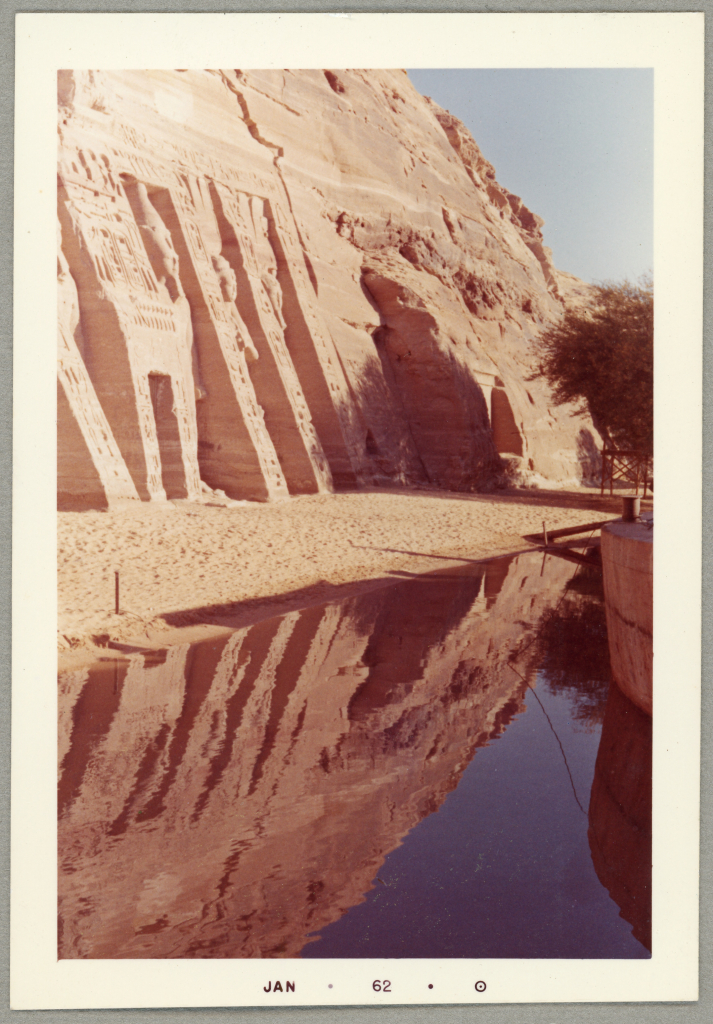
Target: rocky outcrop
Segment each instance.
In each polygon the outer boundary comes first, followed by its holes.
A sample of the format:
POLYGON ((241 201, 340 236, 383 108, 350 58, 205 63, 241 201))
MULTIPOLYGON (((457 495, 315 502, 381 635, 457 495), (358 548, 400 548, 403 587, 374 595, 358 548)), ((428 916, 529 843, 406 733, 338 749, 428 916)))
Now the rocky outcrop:
POLYGON ((59 72, 60 359, 59 507, 103 507, 128 498, 198 500, 211 489, 254 500, 385 482, 476 491, 503 480, 570 482, 590 474, 597 433, 567 407, 555 408, 544 382, 532 378, 534 340, 587 286, 556 271, 541 234, 542 221, 496 182, 494 171, 461 123, 415 91, 404 72, 392 71, 221 71, 59 72))

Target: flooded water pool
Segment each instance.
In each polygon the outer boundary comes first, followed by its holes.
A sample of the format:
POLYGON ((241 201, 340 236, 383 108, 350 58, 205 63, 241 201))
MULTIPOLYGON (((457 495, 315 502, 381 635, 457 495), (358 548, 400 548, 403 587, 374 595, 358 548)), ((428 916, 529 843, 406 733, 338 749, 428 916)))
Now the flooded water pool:
POLYGON ((59 952, 60 958, 435 957, 640 958, 650 956, 650 837, 651 721, 610 684, 600 573, 594 568, 532 553, 468 565, 457 572, 408 579, 338 602, 289 613, 202 643, 104 660, 84 670, 62 674, 59 681, 59 952))

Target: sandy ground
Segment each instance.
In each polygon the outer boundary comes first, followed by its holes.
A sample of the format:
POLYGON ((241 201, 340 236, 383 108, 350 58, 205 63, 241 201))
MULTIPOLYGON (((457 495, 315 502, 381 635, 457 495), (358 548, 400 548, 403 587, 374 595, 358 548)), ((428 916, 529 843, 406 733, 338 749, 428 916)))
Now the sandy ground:
POLYGON ((522 535, 541 531, 543 518, 550 530, 619 516, 621 499, 600 498, 595 492, 515 491, 486 495, 380 490, 365 492, 302 496, 271 504, 233 503, 228 507, 184 503, 144 504, 109 512, 59 513, 59 646, 65 657, 115 643, 167 644, 195 632, 195 626, 234 626, 329 598, 398 578, 534 546, 522 535), (114 612, 114 570, 120 570, 121 614, 114 612))

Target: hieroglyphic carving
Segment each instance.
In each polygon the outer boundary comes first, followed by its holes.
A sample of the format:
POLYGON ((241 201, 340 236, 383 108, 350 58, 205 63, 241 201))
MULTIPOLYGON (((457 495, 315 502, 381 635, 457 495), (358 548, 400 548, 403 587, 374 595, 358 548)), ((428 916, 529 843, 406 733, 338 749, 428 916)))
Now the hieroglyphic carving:
MULTIPOLYGON (((165 328, 175 332, 172 309, 168 303, 160 303, 158 283, 153 272, 130 207, 124 196, 110 196, 105 193, 92 192, 70 179, 65 179, 64 184, 70 201, 68 209, 79 229, 98 276, 107 293, 130 294, 132 301, 139 298, 141 303, 130 318, 137 323, 144 323, 142 316, 156 315, 162 317, 165 328)), ((128 309, 128 303, 121 304, 128 309)))
MULTIPOLYGON (((176 209, 184 239, 236 393, 270 493, 285 493, 285 481, 246 362, 258 355, 235 300, 226 290, 219 243, 213 238, 202 191, 208 194, 208 180, 218 182, 230 194, 251 192, 255 218, 248 205, 245 237, 253 246, 252 284, 263 330, 284 386, 283 411, 292 408, 284 422, 293 421, 319 489, 331 487, 331 473, 285 340, 280 284, 277 278, 277 261, 270 242, 264 200, 280 198, 282 186, 267 167, 232 164, 210 150, 201 150, 159 127, 158 135, 94 108, 83 102, 60 115, 60 175, 70 197, 71 213, 94 267, 102 299, 110 303, 127 342, 132 374, 170 373, 178 422, 189 447, 195 448, 197 435, 195 403, 208 398, 192 336, 191 309, 169 256, 164 255, 164 274, 146 254, 159 236, 145 217, 137 217, 136 202, 127 202, 127 175, 144 190, 144 206, 158 189, 168 191, 176 209), (160 353, 180 352, 188 346, 192 356, 193 396, 173 358, 164 363, 160 353), (149 352, 158 355, 148 367, 141 361, 149 352)), ((135 390, 136 410, 147 466, 147 487, 154 497, 160 497, 160 463, 147 378, 135 390)), ((186 477, 198 480, 197 461, 190 456, 186 462, 186 477)), ((270 388, 261 400, 274 423, 270 388)), ((163 224, 160 233, 170 246, 170 234, 163 224)))
POLYGON ((296 426, 303 438, 303 442, 320 484, 326 487, 331 486, 331 472, 311 418, 310 412, 284 338, 285 321, 282 315, 282 299, 280 286, 277 280, 277 260, 269 238, 267 219, 264 215, 264 199, 242 193, 233 193, 216 182, 215 189, 223 214, 233 230, 241 255, 262 330, 272 352, 292 410, 296 426))
MULTIPOLYGON (((145 217, 140 219, 144 235, 150 235, 158 249, 163 245, 168 262, 165 276, 160 283, 152 266, 145 242, 117 170, 106 153, 85 148, 66 149, 62 164, 63 184, 67 197, 66 209, 85 254, 93 265, 102 300, 109 303, 125 341, 133 384, 137 418, 146 465, 145 485, 151 498, 164 499, 160 456, 148 381, 149 372, 167 372, 171 377, 189 498, 201 495, 196 453, 197 436, 194 400, 188 401, 186 389, 179 381, 190 375, 192 335, 188 305, 179 287, 170 293, 170 255, 175 256, 168 231, 154 210, 154 220, 149 224, 145 217)), ((96 356, 100 358, 103 338, 87 338, 88 347, 98 346, 96 356)))
POLYGON ((313 299, 314 291, 305 265, 303 251, 291 213, 287 213, 287 200, 277 201, 271 199, 266 202, 266 211, 285 257, 288 272, 294 283, 295 294, 308 329, 337 414, 352 465, 358 476, 365 471, 368 477, 370 470, 364 466, 363 439, 355 418, 350 413, 352 403, 348 386, 331 337, 324 324, 313 299))
POLYGON ((222 255, 214 255, 211 260, 218 280, 224 304, 224 309, 228 311, 228 318, 234 322, 239 345, 241 344, 248 362, 254 362, 260 357, 249 334, 243 332, 241 320, 235 304, 238 294, 236 275, 229 263, 222 255))
POLYGON ((136 395, 136 406, 142 435, 145 441, 144 447, 147 465, 147 483, 149 491, 156 497, 165 497, 162 481, 162 473, 157 432, 150 392, 148 377, 143 375, 137 375, 134 382, 136 395))
MULTIPOLYGON (((138 499, 138 494, 92 384, 75 338, 79 322, 79 306, 76 285, 72 277, 65 257, 60 248, 58 254, 58 320, 59 324, 58 351, 58 378, 85 443, 94 467, 103 485, 108 502, 118 498, 138 499)), ((60 437, 58 443, 60 448, 64 439, 60 437)), ((60 480, 60 490, 64 486, 60 480)))
MULTIPOLYGON (((197 174, 207 179, 221 182, 229 188, 247 190, 264 198, 275 197, 279 194, 275 181, 263 173, 243 164, 238 168, 222 160, 208 150, 199 150, 177 141, 168 133, 150 139, 144 131, 117 119, 98 118, 82 108, 72 112, 71 127, 73 140, 86 133, 87 145, 93 148, 101 144, 111 155, 112 164, 120 171, 128 170, 141 180, 169 187, 180 174, 197 174), (120 150, 115 149, 116 143, 120 144, 120 150)), ((65 126, 63 136, 68 133, 65 126)), ((60 161, 65 157, 62 151, 60 161)))
MULTIPOLYGON (((155 299, 158 288, 146 257, 141 258, 143 248, 129 207, 117 202, 115 197, 89 190, 82 184, 67 180, 63 183, 67 194, 66 210, 85 256, 91 261, 100 301, 108 305, 121 332, 133 383, 136 411, 145 463, 145 478, 135 480, 136 486, 147 490, 148 496, 154 499, 164 499, 158 448, 149 395, 140 388, 141 376, 134 371, 132 356, 132 342, 138 330, 151 330, 142 324, 142 315, 131 300, 134 294, 155 299)), ((89 325, 86 341, 90 356, 89 365, 101 378, 96 382, 101 394, 113 386, 108 373, 96 369, 109 356, 103 349, 103 323, 89 325)), ((127 425, 125 421, 112 423, 121 444, 127 425)), ((114 413, 107 403, 107 413, 111 423, 114 413)), ((132 472, 144 472, 137 467, 132 467, 132 472)), ((87 309, 87 324, 92 322, 87 309)))
POLYGON ((195 273, 198 279, 203 297, 219 340, 220 347, 243 418, 254 448, 267 489, 270 496, 287 494, 286 483, 264 420, 264 413, 257 400, 247 367, 246 352, 256 355, 246 327, 234 302, 224 300, 220 277, 214 266, 212 256, 219 256, 218 251, 210 255, 198 223, 198 214, 192 194, 185 177, 177 177, 170 193, 195 273))

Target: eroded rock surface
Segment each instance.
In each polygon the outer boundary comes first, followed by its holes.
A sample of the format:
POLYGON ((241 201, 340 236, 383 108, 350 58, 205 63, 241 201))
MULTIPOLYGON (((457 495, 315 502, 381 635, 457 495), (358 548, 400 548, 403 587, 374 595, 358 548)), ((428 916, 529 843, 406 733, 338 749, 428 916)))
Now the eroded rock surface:
POLYGON ((561 315, 565 301, 580 301, 588 286, 555 269, 537 216, 497 183, 494 172, 461 122, 415 91, 404 71, 221 71, 59 72, 60 377, 59 493, 62 507, 106 506, 122 498, 199 500, 207 488, 254 500, 385 482, 477 491, 505 479, 578 483, 595 469, 597 436, 588 420, 573 419, 571 407, 554 407, 545 382, 531 379, 534 341, 543 327, 561 315))

